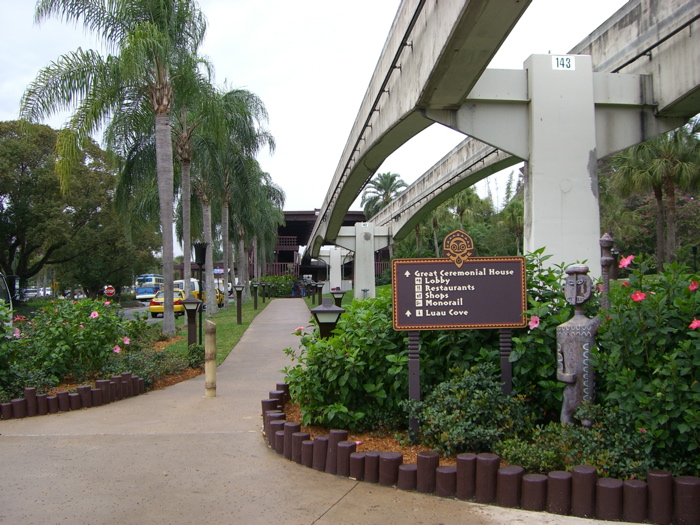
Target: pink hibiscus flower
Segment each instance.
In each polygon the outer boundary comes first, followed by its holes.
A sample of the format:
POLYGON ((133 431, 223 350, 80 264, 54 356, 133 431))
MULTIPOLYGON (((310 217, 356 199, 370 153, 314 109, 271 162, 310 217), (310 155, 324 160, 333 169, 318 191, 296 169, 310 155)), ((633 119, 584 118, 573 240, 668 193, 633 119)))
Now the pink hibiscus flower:
POLYGON ((698 289, 698 281, 693 281, 689 284, 688 288, 690 291, 694 291, 698 289))
POLYGON ((631 296, 632 300, 636 302, 640 302, 645 300, 646 298, 646 294, 640 291, 635 291, 631 296))
POLYGON ((691 329, 695 329, 700 328, 700 320, 698 320, 694 318, 692 322, 690 323, 689 328, 691 329))
POLYGON ((635 257, 634 255, 630 255, 630 256, 622 258, 619 264, 619 268, 624 268, 629 266, 632 261, 635 257))
POLYGON ((93 311, 90 315, 90 317, 94 319, 95 318, 99 317, 99 313, 97 311, 93 311))
POLYGON ((537 316, 532 315, 529 322, 529 326, 530 330, 532 330, 538 327, 540 323, 540 318, 537 316))

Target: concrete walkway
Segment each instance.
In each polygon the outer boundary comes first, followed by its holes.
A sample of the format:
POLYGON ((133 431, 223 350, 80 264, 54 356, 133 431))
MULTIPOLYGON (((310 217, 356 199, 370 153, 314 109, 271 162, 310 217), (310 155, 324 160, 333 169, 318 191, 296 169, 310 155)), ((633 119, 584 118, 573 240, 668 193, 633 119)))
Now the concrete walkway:
POLYGON ((480 505, 384 487, 318 472, 284 459, 268 448, 261 434, 261 400, 284 378, 280 370, 290 363, 281 349, 298 345, 298 337, 291 335, 296 327, 308 325, 310 314, 302 299, 281 299, 270 302, 217 371, 217 398, 204 398, 204 375, 161 390, 100 407, 18 420, 0 421, 0 523, 14 524, 189 524, 197 522, 212 524, 465 524, 590 524, 594 521, 480 505))

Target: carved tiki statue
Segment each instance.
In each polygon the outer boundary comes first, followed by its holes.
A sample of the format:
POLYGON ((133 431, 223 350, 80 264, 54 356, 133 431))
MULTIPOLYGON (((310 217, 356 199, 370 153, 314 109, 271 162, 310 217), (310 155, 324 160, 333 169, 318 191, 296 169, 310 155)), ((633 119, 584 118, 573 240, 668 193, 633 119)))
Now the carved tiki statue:
MULTIPOLYGON (((596 341, 595 337, 600 323, 599 319, 591 319, 585 316, 583 310, 583 304, 590 298, 592 290, 592 281, 588 274, 589 268, 585 265, 578 264, 570 266, 565 270, 567 275, 564 289, 566 300, 575 307, 575 313, 573 318, 557 327, 557 379, 565 383, 561 416, 561 423, 574 423, 573 415, 583 402, 593 402, 595 393, 595 375, 589 364, 590 351, 595 345, 596 341)), ((590 426, 590 421, 582 421, 583 426, 590 426)))

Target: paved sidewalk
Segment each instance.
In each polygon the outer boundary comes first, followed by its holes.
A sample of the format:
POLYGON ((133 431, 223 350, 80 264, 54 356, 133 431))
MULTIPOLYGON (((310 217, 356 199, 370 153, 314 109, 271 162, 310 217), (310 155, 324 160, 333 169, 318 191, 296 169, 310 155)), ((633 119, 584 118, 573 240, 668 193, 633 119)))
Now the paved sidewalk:
POLYGON ((302 299, 274 299, 252 324, 224 363, 217 370, 217 398, 204 398, 204 375, 168 388, 103 406, 79 411, 0 422, 0 522, 16 525, 47 524, 188 524, 199 522, 213 525, 234 523, 255 524, 283 523, 288 524, 590 524, 594 521, 485 506, 394 489, 321 473, 286 460, 267 447, 261 435, 261 400, 284 378, 280 370, 289 363, 281 349, 298 345, 298 338, 290 334, 298 326, 308 324, 310 315, 302 299))

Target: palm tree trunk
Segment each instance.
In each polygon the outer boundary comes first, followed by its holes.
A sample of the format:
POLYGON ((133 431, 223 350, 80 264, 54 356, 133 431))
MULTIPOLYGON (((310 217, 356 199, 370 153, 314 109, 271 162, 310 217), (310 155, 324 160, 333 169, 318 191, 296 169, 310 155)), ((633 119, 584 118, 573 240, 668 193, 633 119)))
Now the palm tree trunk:
POLYGON ((658 186, 654 186, 654 193, 657 205, 656 224, 656 262, 658 271, 662 269, 665 260, 664 235, 664 228, 666 223, 662 189, 658 186))
MULTIPOLYGON (((228 225, 229 221, 229 200, 227 197, 222 204, 222 243, 223 251, 223 291, 225 295, 228 293, 229 275, 232 260, 230 257, 230 250, 228 249, 229 243, 229 229, 228 225)), ((228 308, 228 302, 227 299, 224 303, 224 309, 228 308)))
POLYGON ((161 226, 162 232, 162 251, 164 286, 164 308, 162 328, 163 335, 172 336, 176 335, 173 305, 173 200, 173 156, 170 121, 168 113, 157 113, 155 119, 156 157, 161 226))
POLYGON ((674 178, 672 173, 666 173, 664 176, 664 190, 666 202, 666 211, 665 262, 670 263, 676 261, 676 217, 675 194, 675 185, 674 178))
POLYGON ((205 285, 206 297, 206 316, 210 317, 219 311, 216 301, 215 285, 213 267, 212 224, 211 209, 211 201, 206 197, 202 199, 202 207, 204 235, 204 240, 207 244, 207 254, 205 264, 205 277, 206 281, 205 285))
POLYGON ((191 165, 190 161, 186 161, 181 163, 182 179, 182 210, 183 232, 183 268, 184 290, 187 298, 192 289, 190 279, 192 274, 191 265, 191 179, 190 175, 191 165))

